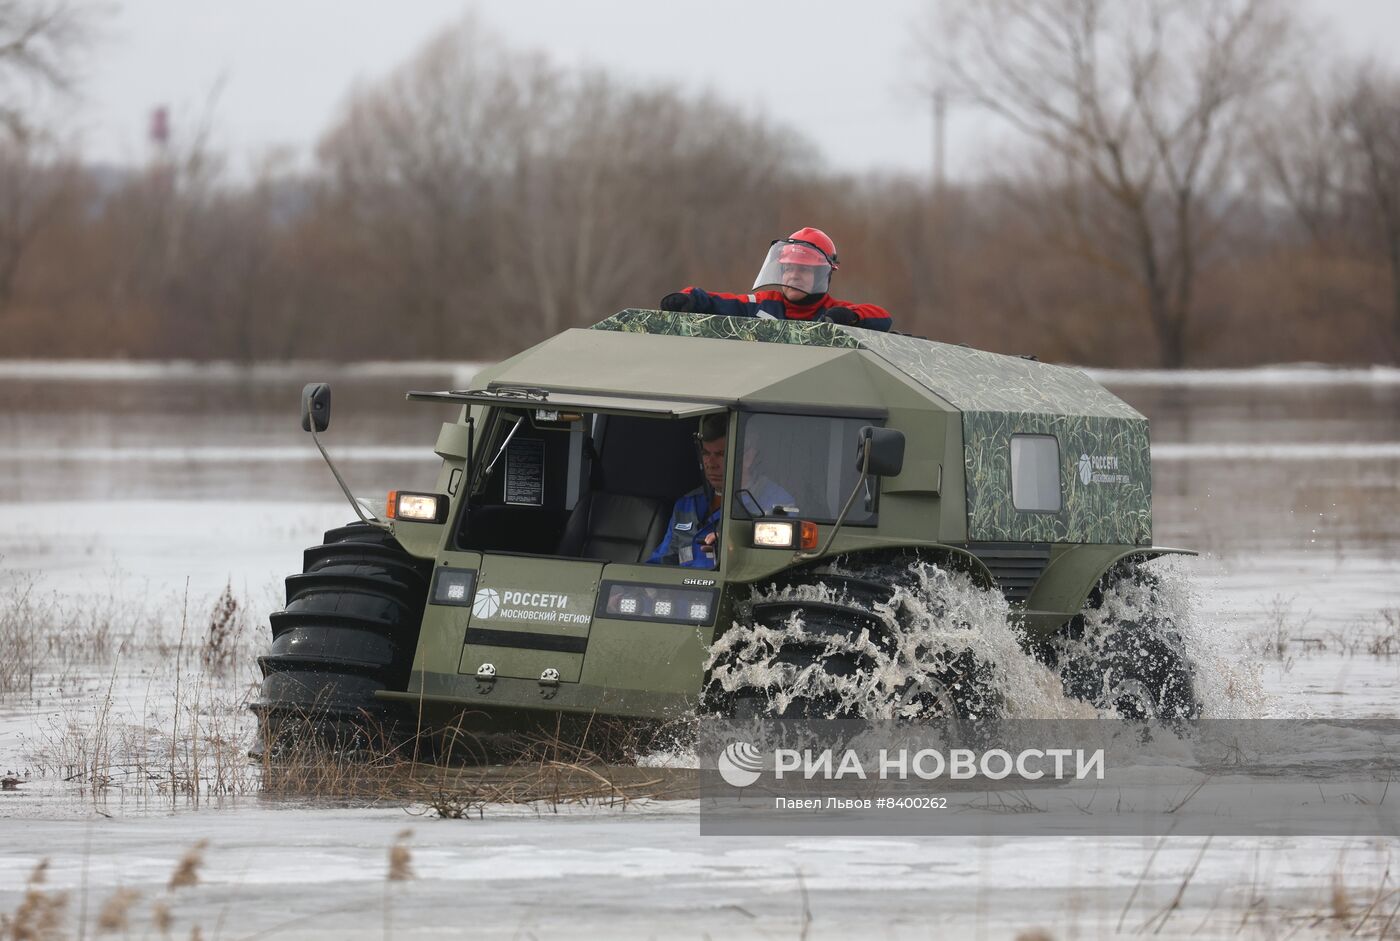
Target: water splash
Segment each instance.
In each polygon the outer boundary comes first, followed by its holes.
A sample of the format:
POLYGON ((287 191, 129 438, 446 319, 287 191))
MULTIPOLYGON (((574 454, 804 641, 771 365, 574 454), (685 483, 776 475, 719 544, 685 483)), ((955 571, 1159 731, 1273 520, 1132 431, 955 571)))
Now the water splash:
POLYGON ((781 715, 795 699, 820 703, 826 717, 847 716, 876 720, 911 719, 929 703, 929 689, 945 689, 972 717, 992 708, 1006 714, 1066 714, 1054 703, 1056 683, 1047 668, 1023 654, 1011 610, 1001 593, 983 590, 969 576, 924 561, 880 572, 875 579, 895 586, 889 601, 871 603, 847 593, 845 584, 833 575, 871 579, 874 572, 833 567, 816 573, 812 584, 760 590, 740 612, 733 629, 715 642, 708 665, 716 688, 728 694, 744 690, 763 691, 770 711, 781 715), (873 625, 846 632, 814 630, 798 609, 776 626, 753 622, 753 605, 771 602, 809 602, 839 605, 864 614, 873 625), (834 661, 855 667, 835 673, 826 666, 834 661))
POLYGON ((927 714, 932 696, 919 695, 920 680, 931 678, 973 718, 990 711, 1011 719, 1074 719, 1112 715, 1111 699, 1101 708, 1064 690, 1083 689, 1086 679, 1110 686, 1115 681, 1104 651, 1125 650, 1136 656, 1142 645, 1118 632, 1126 626, 1150 623, 1165 625, 1167 646, 1185 662, 1207 718, 1259 716, 1265 700, 1256 674, 1231 660, 1223 630, 1199 630, 1197 599, 1181 566, 1153 564, 1147 581, 1121 580, 1106 590, 1101 604, 1085 613, 1083 634, 1055 642, 1056 666, 1050 667, 1033 653, 1016 614, 999 591, 982 589, 970 576, 925 561, 888 568, 877 573, 833 566, 816 573, 812 584, 761 589, 738 611, 733 627, 712 645, 706 667, 712 678, 709 697, 760 693, 767 712, 782 715, 795 700, 817 705, 820 715, 890 721, 911 720, 927 714), (756 623, 753 605, 773 602, 812 602, 851 608, 871 624, 839 632, 809 624, 799 608, 779 623, 756 623), (832 575, 876 580, 895 586, 888 602, 870 603, 848 594, 844 583, 832 575))
MULTIPOLYGON (((1173 627, 1179 637, 1182 651, 1192 671, 1195 691, 1205 719, 1254 719, 1275 716, 1275 703, 1262 686, 1262 664, 1256 660, 1241 658, 1238 626, 1225 621, 1208 619, 1202 613, 1202 599, 1191 574, 1192 558, 1169 556, 1152 561, 1146 568, 1158 583, 1152 608, 1173 627)), ((1147 613, 1142 605, 1150 600, 1141 594, 1134 596, 1114 592, 1106 601, 1105 618, 1120 623, 1137 621, 1147 613)))

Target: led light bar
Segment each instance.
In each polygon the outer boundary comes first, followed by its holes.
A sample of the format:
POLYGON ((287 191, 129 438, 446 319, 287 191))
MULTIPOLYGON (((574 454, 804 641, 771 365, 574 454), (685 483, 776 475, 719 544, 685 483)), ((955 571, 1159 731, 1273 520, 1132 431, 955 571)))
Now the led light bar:
POLYGON ((457 606, 469 606, 473 604, 476 570, 445 567, 435 568, 429 594, 430 604, 457 606))
POLYGON ((624 620, 655 621, 678 624, 709 625, 714 622, 718 599, 718 590, 713 588, 683 588, 674 586, 606 581, 601 585, 594 617, 624 620))

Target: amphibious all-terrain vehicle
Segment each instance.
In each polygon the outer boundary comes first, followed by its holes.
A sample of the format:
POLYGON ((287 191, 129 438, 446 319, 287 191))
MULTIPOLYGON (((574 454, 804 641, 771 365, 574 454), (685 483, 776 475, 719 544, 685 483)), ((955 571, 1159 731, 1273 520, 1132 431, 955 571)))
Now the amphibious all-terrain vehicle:
MULTIPOLYGON (((780 688, 814 672, 862 682, 861 644, 879 643, 888 607, 912 561, 963 573, 1006 597, 1027 646, 1052 659, 1063 654, 1109 591, 1131 585, 1152 596, 1156 580, 1140 564, 1172 550, 1152 546, 1150 442, 1145 418, 1080 371, 936 342, 830 324, 625 310, 588 329, 572 329, 483 371, 467 390, 408 393, 408 399, 457 407, 434 446, 443 464, 433 493, 391 493, 383 519, 365 514, 306 552, 304 573, 288 577, 286 608, 275 614, 258 710, 271 730, 292 716, 351 726, 393 719, 505 729, 570 715, 667 719, 697 708, 823 709, 833 703, 780 688), (694 439, 703 416, 721 416, 729 441, 715 554, 648 564, 661 541, 686 542, 685 523, 672 527, 674 501, 704 484, 694 439), (751 629, 801 632, 759 683, 740 680, 723 638, 751 629)), ((1116 632, 1121 639, 1094 647, 1093 660, 1060 672, 1071 694, 1130 714, 1183 717, 1197 712, 1191 670, 1168 621, 1148 615, 1116 632)), ((990 702, 973 689, 980 664, 952 655, 909 679, 913 705, 936 710, 990 702)), ((314 433, 328 421, 329 389, 312 385, 303 398, 303 425, 314 433)))

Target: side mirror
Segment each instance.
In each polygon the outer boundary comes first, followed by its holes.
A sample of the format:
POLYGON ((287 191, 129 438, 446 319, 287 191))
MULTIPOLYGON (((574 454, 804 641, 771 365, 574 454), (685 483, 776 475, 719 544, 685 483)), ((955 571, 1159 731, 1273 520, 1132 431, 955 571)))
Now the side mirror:
POLYGON ((858 437, 857 470, 864 468, 868 448, 868 473, 875 476, 886 477, 898 476, 902 469, 905 447, 905 435, 898 430, 881 428, 867 425, 861 427, 858 437))
POLYGON ((301 424, 304 431, 309 431, 322 432, 327 429, 329 423, 331 400, 331 389, 328 383, 310 383, 303 387, 301 398, 301 424))

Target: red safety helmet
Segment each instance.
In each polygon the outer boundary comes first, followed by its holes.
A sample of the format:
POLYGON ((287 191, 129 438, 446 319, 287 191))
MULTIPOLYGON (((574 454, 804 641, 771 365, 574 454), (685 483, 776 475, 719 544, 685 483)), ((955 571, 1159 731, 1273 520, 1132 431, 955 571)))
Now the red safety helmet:
POLYGON ((821 230, 813 227, 805 227, 796 231, 783 240, 779 240, 784 246, 782 261, 786 263, 799 264, 828 264, 833 271, 839 268, 837 251, 833 240, 821 230), (811 248, 816 248, 822 257, 817 259, 811 252, 811 248))
POLYGON ((788 238, 776 240, 772 243, 753 287, 788 288, 802 292, 809 301, 828 293, 831 272, 839 267, 835 245, 831 238, 818 228, 804 227, 794 232, 788 238), (810 270, 803 272, 793 271, 793 265, 810 270))

